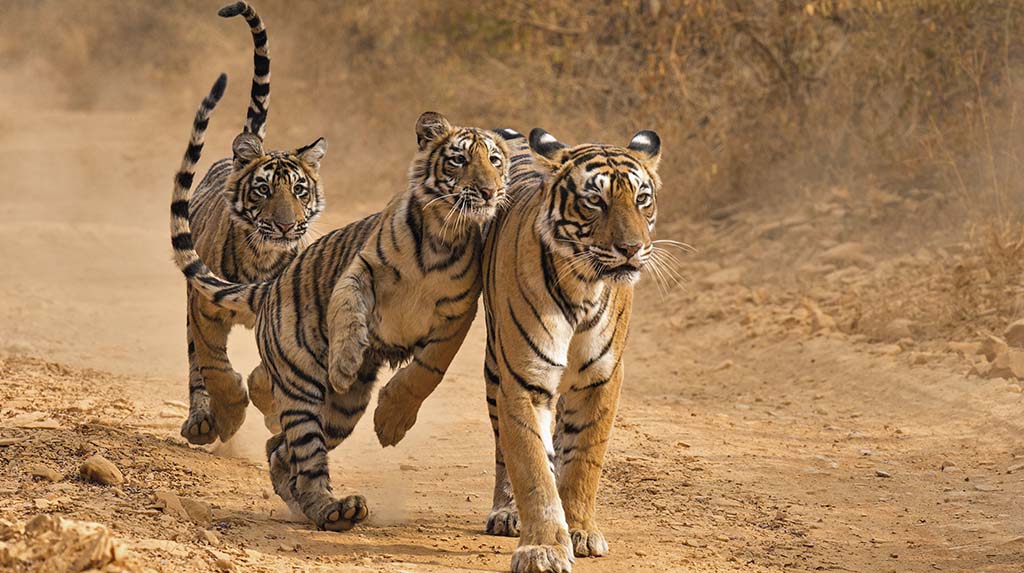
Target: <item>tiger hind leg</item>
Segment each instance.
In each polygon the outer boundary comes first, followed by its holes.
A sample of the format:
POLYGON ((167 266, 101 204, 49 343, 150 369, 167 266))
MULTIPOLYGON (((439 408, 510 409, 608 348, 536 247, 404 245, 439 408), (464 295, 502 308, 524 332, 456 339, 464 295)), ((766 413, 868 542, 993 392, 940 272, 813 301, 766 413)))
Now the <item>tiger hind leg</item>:
POLYGON ((189 343, 190 375, 190 412, 181 430, 181 435, 194 444, 208 444, 218 438, 223 442, 228 441, 238 430, 244 421, 249 400, 241 375, 235 372, 228 358, 226 346, 232 323, 219 317, 218 310, 193 292, 189 287, 189 310, 187 320, 189 343), (207 396, 201 395, 200 387, 205 389, 207 396), (191 391, 195 387, 198 394, 191 391))
POLYGON ((194 344, 189 330, 188 337, 189 379, 189 409, 187 419, 182 423, 180 434, 191 443, 197 445, 204 445, 212 443, 217 439, 216 428, 210 404, 210 397, 195 360, 194 344))

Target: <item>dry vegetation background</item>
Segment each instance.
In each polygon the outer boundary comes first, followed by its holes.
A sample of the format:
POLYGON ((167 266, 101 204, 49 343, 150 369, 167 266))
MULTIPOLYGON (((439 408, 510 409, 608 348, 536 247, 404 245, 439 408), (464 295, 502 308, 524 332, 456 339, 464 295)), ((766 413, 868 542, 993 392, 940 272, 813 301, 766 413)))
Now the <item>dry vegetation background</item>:
MULTIPOLYGON (((881 272, 830 309, 844 331, 885 339, 884 326, 894 313, 925 325, 923 335, 936 338, 994 332, 1021 315, 1018 286, 1024 241, 1019 225, 1024 188, 1018 166, 1024 139, 1021 120, 1024 7, 1019 0, 790 1, 658 0, 496 0, 488 3, 417 0, 264 2, 257 4, 269 26, 273 80, 269 141, 272 146, 296 146, 324 134, 330 142, 327 175, 329 197, 370 210, 402 186, 415 117, 427 108, 442 111, 463 124, 512 127, 523 132, 540 125, 566 140, 623 142, 639 128, 657 128, 665 143, 661 230, 687 240, 685 225, 692 221, 759 226, 774 218, 786 229, 798 214, 829 234, 795 243, 784 236, 780 250, 754 270, 769 274, 798 268, 814 247, 853 240, 888 255, 910 254, 919 245, 937 246, 921 272, 881 272)), ((5 96, 28 109, 45 106, 77 110, 127 110, 139 116, 166 118, 164 137, 184 140, 191 111, 218 71, 230 73, 229 97, 214 117, 214 127, 240 124, 250 73, 250 41, 241 23, 215 17, 220 1, 136 2, 93 1, 76 5, 56 0, 6 0, 0 25, 0 60, 5 61, 5 96)), ((762 245, 771 231, 728 235, 762 245)), ((713 260, 715 244, 697 245, 713 260)))
MULTIPOLYGON (((406 143, 374 140, 409 130, 409 119, 430 104, 466 123, 546 127, 566 137, 620 141, 641 127, 657 127, 666 143, 670 206, 695 217, 740 200, 775 199, 773 191, 791 195, 803 188, 868 181, 881 188, 915 187, 944 194, 966 209, 991 209, 1004 215, 1020 196, 1021 184, 1014 172, 1022 140, 1018 108, 1024 10, 1017 0, 904 0, 899 2, 662 0, 499 0, 489 3, 400 0, 332 2, 265 0, 257 6, 269 23, 274 77, 272 131, 290 123, 311 136, 319 127, 344 148, 351 140, 382 147, 380 155, 401 163, 406 143)), ((192 107, 218 69, 233 71, 234 95, 241 99, 248 77, 243 33, 210 14, 219 2, 197 1, 127 3, 99 0, 74 8, 59 0, 5 0, 0 56, 11 68, 23 67, 48 79, 47 96, 77 109, 113 107, 144 109, 155 103, 192 107)))
MULTIPOLYGON (((657 128, 665 143, 661 230, 687 240, 689 222, 711 223, 720 231, 697 246, 714 261, 717 240, 750 241, 752 258, 782 229, 788 232, 749 272, 782 276, 804 296, 820 278, 796 272, 809 256, 836 243, 857 242, 871 254, 916 256, 916 264, 880 268, 843 295, 818 301, 845 332, 892 340, 885 327, 895 314, 920 324, 918 336, 938 339, 998 331, 1021 315, 1019 279, 1024 263, 1020 215, 1024 189, 1018 166, 1024 139, 1020 116, 1024 13, 1020 0, 903 0, 899 2, 666 0, 497 0, 489 3, 400 0, 332 2, 265 0, 258 6, 270 28, 273 82, 269 139, 271 146, 296 146, 324 134, 332 146, 325 166, 331 199, 357 205, 355 215, 375 208, 403 184, 414 119, 424 109, 440 110, 462 124, 512 127, 523 132, 540 125, 568 141, 623 142, 639 128, 657 128), (816 231, 794 241, 790 228, 816 231), (923 245, 935 248, 924 256, 913 250, 923 245)), ((233 80, 213 126, 239 125, 248 90, 250 41, 242 25, 215 17, 220 1, 138 2, 93 1, 76 5, 54 0, 5 0, 0 38, 6 98, 25 109, 114 110, 167 121, 159 137, 184 139, 191 111, 217 73, 226 69, 233 80)))

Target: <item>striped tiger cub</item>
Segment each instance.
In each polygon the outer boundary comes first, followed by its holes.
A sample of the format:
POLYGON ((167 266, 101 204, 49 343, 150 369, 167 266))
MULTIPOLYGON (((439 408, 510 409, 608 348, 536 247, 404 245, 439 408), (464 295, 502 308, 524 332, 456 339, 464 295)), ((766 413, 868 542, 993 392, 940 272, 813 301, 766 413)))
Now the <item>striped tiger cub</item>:
MULTIPOLYGON (((512 559, 512 572, 569 572, 576 556, 601 556, 609 550, 595 519, 596 492, 623 378, 623 354, 629 326, 634 287, 644 266, 659 258, 653 236, 659 178, 660 138, 652 131, 637 132, 627 147, 593 144, 569 147, 541 129, 534 129, 528 140, 511 130, 498 130, 513 151, 509 209, 498 216, 487 232, 483 262, 487 344, 484 373, 487 402, 496 444, 496 482, 487 533, 521 537, 512 559)), ((384 446, 397 443, 416 419, 416 409, 437 384, 435 377, 399 378, 384 387, 374 419, 379 439, 384 446)))
MULTIPOLYGON (((216 162, 198 185, 194 199, 187 205, 197 251, 216 273, 234 281, 254 282, 269 279, 281 271, 303 246, 311 223, 324 209, 324 197, 319 183, 318 164, 327 147, 323 139, 293 151, 267 151, 263 148, 270 89, 270 64, 265 26, 253 8, 242 1, 220 9, 220 17, 242 16, 249 25, 254 45, 254 73, 244 132, 233 141, 233 157, 216 162)), ((273 409, 269 380, 263 367, 258 367, 248 376, 248 392, 225 352, 229 332, 235 324, 252 324, 210 303, 187 286, 187 336, 189 367, 189 414, 181 428, 181 435, 194 445, 228 440, 243 423, 249 396, 266 415, 273 409)))
POLYGON ((453 127, 442 115, 427 111, 416 121, 418 149, 409 171, 408 189, 395 195, 384 210, 323 236, 298 255, 275 279, 253 284, 230 281, 213 273, 193 248, 188 213, 190 179, 208 117, 223 87, 220 83, 200 106, 190 146, 176 180, 171 211, 171 230, 175 261, 196 291, 214 305, 255 323, 258 349, 271 381, 282 431, 266 442, 271 478, 276 494, 323 530, 347 530, 366 518, 368 510, 363 496, 333 497, 326 454, 348 437, 366 409, 380 366, 406 363, 405 370, 443 376, 473 320, 480 291, 481 224, 491 219, 505 196, 509 165, 507 146, 497 134, 479 129, 453 127))

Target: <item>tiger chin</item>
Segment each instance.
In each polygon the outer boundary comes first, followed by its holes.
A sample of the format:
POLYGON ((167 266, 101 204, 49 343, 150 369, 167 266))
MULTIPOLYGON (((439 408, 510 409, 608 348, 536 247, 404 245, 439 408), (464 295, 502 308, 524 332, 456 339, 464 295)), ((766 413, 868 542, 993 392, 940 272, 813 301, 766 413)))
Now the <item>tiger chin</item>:
MULTIPOLYGON (((543 130, 534 129, 528 139, 511 130, 498 130, 513 152, 509 207, 488 227, 483 258, 487 345, 484 367, 487 406, 495 439, 495 487, 486 529, 489 534, 521 537, 510 564, 513 573, 570 572, 577 557, 596 557, 608 553, 608 545, 595 517, 596 493, 623 379, 623 358, 632 306, 633 288, 655 251, 653 236, 657 213, 656 196, 662 184, 657 172, 662 142, 654 131, 639 131, 626 146, 595 144, 568 146, 543 130)), ((374 420, 381 445, 396 444, 414 423, 419 405, 436 387, 438 378, 395 376, 381 392, 374 420)))
MULTIPOLYGON (((270 93, 270 64, 266 27, 254 8, 243 1, 222 7, 218 14, 225 18, 244 17, 253 39, 253 78, 243 133, 234 140, 231 158, 216 162, 202 179, 186 208, 192 221, 194 246, 210 267, 221 276, 240 281, 262 281, 277 275, 301 250, 308 238, 309 227, 324 208, 324 196, 319 180, 319 163, 326 151, 326 143, 322 138, 306 146, 280 152, 264 149, 270 93)), ((243 423, 250 398, 265 415, 267 426, 274 426, 269 378, 261 364, 252 371, 245 384, 231 365, 226 350, 228 335, 234 324, 253 325, 210 304, 187 285, 187 336, 189 371, 189 413, 181 428, 181 435, 195 445, 229 440, 243 423)))
POLYGON ((225 88, 223 75, 199 108, 190 146, 175 182, 171 212, 171 239, 176 263, 198 295, 216 307, 255 324, 257 346, 273 391, 272 409, 281 430, 268 440, 266 449, 274 491, 296 512, 304 515, 320 529, 344 532, 367 518, 370 509, 362 495, 334 496, 327 454, 349 436, 367 408, 380 367, 400 365, 408 377, 443 377, 474 319, 481 286, 481 225, 505 198, 509 169, 508 149, 501 137, 487 130, 452 126, 445 117, 429 111, 416 122, 417 150, 410 169, 407 189, 396 194, 383 210, 327 234, 308 247, 271 281, 248 283, 232 281, 213 273, 192 246, 191 224, 183 205, 190 203, 191 172, 198 157, 206 122, 225 88))

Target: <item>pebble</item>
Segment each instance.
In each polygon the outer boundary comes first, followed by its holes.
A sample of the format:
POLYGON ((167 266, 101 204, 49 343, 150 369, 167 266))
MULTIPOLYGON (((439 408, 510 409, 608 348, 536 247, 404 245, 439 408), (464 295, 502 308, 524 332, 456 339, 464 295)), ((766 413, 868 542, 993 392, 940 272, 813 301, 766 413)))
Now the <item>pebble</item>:
POLYGON ((181 503, 190 519, 196 524, 205 526, 212 523, 212 510, 209 504, 201 501, 187 498, 180 498, 181 503))
POLYGON ((1019 471, 1024 470, 1024 463, 1020 463, 1022 464, 1015 464, 1008 467, 1006 471, 1007 474, 1012 474, 1019 471))
POLYGON ((881 478, 891 478, 892 476, 890 473, 884 470, 875 470, 875 476, 881 478))
POLYGON ((211 546, 218 546, 220 543, 220 539, 216 532, 209 530, 204 529, 201 534, 202 538, 211 546))
POLYGON ((907 338, 913 338, 913 333, 911 327, 915 324, 911 320, 903 318, 898 318, 891 321, 886 325, 885 330, 886 334, 892 338, 898 339, 907 338))
POLYGON ((124 481, 124 477, 120 470, 111 462, 101 455, 95 454, 86 459, 80 466, 80 473, 85 480, 104 485, 121 485, 124 481))
POLYGON ((0 447, 4 447, 17 444, 28 440, 28 437, 21 437, 15 438, 0 438, 0 447))
POLYGON ((1019 348, 1024 348, 1024 319, 1020 319, 1007 326, 1003 333, 1003 337, 1008 345, 1019 348))
POLYGON ((983 354, 989 361, 994 361, 998 355, 1007 353, 1009 349, 1008 344, 1002 339, 993 335, 989 335, 980 343, 979 353, 983 354))
POLYGON ((45 464, 39 463, 33 463, 25 466, 26 471, 32 476, 51 482, 58 482, 64 479, 63 474, 51 467, 45 464))
POLYGON ((857 264, 870 265, 874 263, 872 258, 864 254, 864 245, 857 242, 847 242, 835 246, 825 251, 819 255, 821 260, 842 265, 857 264))

